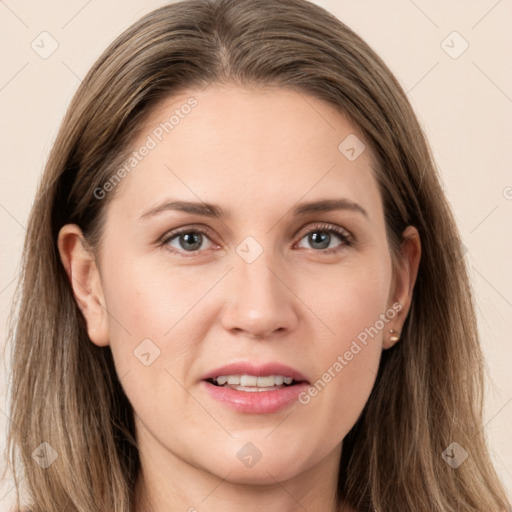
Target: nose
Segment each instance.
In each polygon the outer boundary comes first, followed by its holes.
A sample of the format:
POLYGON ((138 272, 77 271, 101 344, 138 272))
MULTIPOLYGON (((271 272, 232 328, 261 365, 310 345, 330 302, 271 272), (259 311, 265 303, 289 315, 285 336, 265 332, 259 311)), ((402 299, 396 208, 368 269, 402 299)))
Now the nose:
POLYGON ((274 336, 281 336, 296 329, 298 321, 298 306, 300 302, 293 292, 293 285, 290 286, 290 273, 283 271, 282 265, 265 250, 254 262, 248 263, 235 254, 234 267, 228 277, 229 283, 225 305, 222 312, 222 323, 224 328, 232 333, 251 338, 268 339, 274 336))

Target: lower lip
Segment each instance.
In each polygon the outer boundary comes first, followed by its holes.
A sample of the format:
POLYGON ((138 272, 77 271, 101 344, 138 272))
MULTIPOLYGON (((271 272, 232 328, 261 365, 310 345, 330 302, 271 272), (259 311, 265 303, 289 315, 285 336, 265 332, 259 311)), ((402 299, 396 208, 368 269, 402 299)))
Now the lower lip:
POLYGON ((247 392, 225 387, 216 386, 206 381, 201 381, 202 385, 211 396, 228 407, 242 413, 263 414, 273 413, 285 409, 298 400, 299 395, 308 388, 308 384, 304 382, 270 391, 261 391, 247 392))

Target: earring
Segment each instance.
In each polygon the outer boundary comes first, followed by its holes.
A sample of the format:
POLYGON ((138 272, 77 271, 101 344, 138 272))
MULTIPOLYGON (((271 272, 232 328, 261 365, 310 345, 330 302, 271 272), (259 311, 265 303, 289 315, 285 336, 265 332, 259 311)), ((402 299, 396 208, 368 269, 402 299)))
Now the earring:
POLYGON ((392 342, 396 342, 400 339, 400 335, 395 331, 392 329, 390 329, 390 335, 389 340, 392 342), (397 334, 394 334, 395 333, 397 334))

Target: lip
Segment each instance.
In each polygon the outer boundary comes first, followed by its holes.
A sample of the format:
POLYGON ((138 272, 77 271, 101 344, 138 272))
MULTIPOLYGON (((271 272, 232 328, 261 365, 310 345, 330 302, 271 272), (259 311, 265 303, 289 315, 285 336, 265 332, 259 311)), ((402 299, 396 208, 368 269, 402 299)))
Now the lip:
POLYGON ((261 376, 280 375, 284 377, 291 377, 296 381, 309 383, 307 378, 302 373, 295 369, 286 365, 276 362, 272 362, 261 364, 257 364, 249 362, 234 362, 212 370, 200 378, 201 380, 205 380, 225 375, 242 375, 244 374, 256 376, 261 376))
POLYGON ((268 414, 280 411, 290 406, 298 400, 299 395, 308 388, 309 382, 302 373, 286 365, 275 363, 256 364, 248 362, 235 362, 210 371, 202 377, 200 384, 209 396, 227 407, 240 413, 253 414, 268 414), (242 375, 244 374, 259 376, 280 375, 293 378, 296 384, 271 391, 260 391, 248 392, 214 385, 206 380, 223 375, 242 375))
POLYGON ((225 406, 240 413, 253 414, 268 414, 277 412, 286 408, 297 402, 300 394, 308 388, 309 384, 302 382, 291 386, 285 387, 272 391, 260 391, 250 392, 240 391, 235 389, 216 386, 207 381, 201 381, 200 384, 205 391, 213 398, 225 406))

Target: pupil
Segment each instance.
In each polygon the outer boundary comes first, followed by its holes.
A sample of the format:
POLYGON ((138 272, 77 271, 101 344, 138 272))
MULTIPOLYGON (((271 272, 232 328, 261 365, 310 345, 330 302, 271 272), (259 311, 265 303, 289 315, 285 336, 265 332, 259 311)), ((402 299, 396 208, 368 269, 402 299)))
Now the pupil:
POLYGON ((329 246, 330 238, 330 234, 322 231, 318 231, 314 232, 309 235, 310 241, 311 244, 320 243, 321 247, 316 247, 319 248, 326 248, 329 246), (318 236, 319 232, 322 235, 318 236), (321 239, 320 241, 318 240, 321 239))
POLYGON ((195 233, 191 232, 193 233, 186 233, 182 234, 180 238, 185 241, 186 244, 190 244, 192 245, 184 246, 184 244, 180 244, 185 250, 190 249, 190 250, 199 249, 201 245, 201 239, 202 235, 199 233, 195 233))

